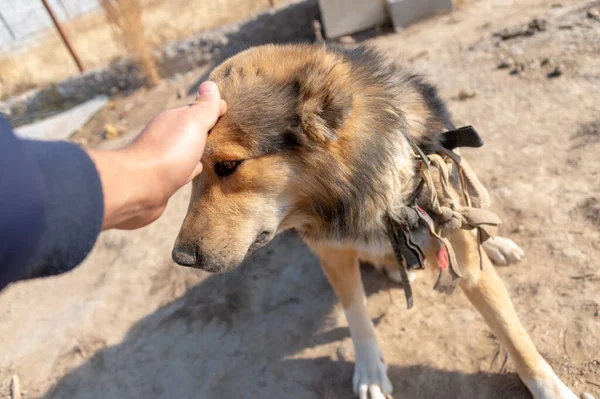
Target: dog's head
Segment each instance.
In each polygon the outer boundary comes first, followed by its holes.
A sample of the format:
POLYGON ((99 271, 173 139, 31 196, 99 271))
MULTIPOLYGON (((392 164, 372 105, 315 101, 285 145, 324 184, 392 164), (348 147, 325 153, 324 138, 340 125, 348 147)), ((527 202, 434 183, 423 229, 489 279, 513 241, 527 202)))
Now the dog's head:
POLYGON ((313 205, 305 202, 314 197, 309 191, 316 190, 328 191, 330 187, 318 187, 317 173, 333 173, 322 169, 328 167, 322 154, 327 147, 335 146, 342 128, 350 116, 353 106, 353 96, 348 87, 350 74, 347 65, 340 63, 323 49, 319 52, 308 46, 263 46, 246 51, 229 59, 213 71, 210 77, 218 86, 223 99, 228 103, 228 111, 217 123, 209 134, 203 159, 203 172, 194 180, 189 208, 172 253, 175 262, 213 272, 227 271, 235 267, 251 252, 269 242, 278 231, 299 223, 313 205))

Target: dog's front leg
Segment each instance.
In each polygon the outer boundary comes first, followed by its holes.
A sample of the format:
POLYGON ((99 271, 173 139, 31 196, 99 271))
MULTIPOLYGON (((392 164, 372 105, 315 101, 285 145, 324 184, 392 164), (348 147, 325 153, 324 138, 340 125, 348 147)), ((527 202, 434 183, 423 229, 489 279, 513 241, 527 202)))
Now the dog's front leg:
POLYGON ((313 250, 319 258, 324 272, 343 306, 348 323, 355 350, 356 361, 353 379, 353 389, 360 399, 384 399, 386 394, 391 394, 392 386, 387 375, 387 367, 384 361, 378 344, 374 325, 368 315, 365 295, 360 272, 357 251, 351 248, 346 249, 334 248, 327 246, 310 244, 313 250))
POLYGON ((556 375, 550 366, 541 356, 535 347, 527 332, 522 325, 517 315, 504 285, 497 274, 488 257, 483 252, 483 269, 480 268, 480 261, 477 249, 476 238, 466 230, 452 232, 449 236, 456 254, 457 260, 463 275, 460 283, 461 287, 470 301, 480 312, 498 339, 507 350, 515 364, 518 374, 536 399, 578 399, 575 395, 556 375))

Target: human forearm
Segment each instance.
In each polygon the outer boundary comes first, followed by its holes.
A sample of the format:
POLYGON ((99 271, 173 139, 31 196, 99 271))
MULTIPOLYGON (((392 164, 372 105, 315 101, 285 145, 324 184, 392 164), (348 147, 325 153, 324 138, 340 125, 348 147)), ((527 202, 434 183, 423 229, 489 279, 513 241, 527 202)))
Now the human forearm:
POLYGON ((103 151, 87 150, 88 154, 93 161, 99 173, 103 191, 104 212, 103 225, 103 230, 114 228, 131 229, 143 226, 152 222, 162 214, 168 199, 162 192, 156 181, 156 170, 159 166, 150 160, 144 160, 134 154, 135 150, 126 149, 117 151, 103 151))

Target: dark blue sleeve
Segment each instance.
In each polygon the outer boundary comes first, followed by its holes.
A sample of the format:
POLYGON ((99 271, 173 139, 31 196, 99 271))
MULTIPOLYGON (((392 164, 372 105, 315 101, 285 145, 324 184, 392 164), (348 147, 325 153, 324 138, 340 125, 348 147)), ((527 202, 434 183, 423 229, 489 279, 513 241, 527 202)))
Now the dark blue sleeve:
POLYGON ((56 274, 70 270, 83 261, 92 248, 101 230, 104 210, 102 189, 98 173, 92 161, 79 146, 66 142, 30 141, 16 138, 8 121, 0 115, 0 290, 13 281, 56 274))

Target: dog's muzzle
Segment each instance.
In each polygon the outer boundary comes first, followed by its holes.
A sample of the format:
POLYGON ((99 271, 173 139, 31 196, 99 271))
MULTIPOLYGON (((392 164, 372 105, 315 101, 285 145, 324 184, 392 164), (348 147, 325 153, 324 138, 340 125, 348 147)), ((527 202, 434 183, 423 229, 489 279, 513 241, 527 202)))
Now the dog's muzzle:
POLYGON ((197 254, 195 249, 186 247, 174 247, 172 251, 172 258, 174 262, 182 266, 192 267, 197 265, 197 254))

